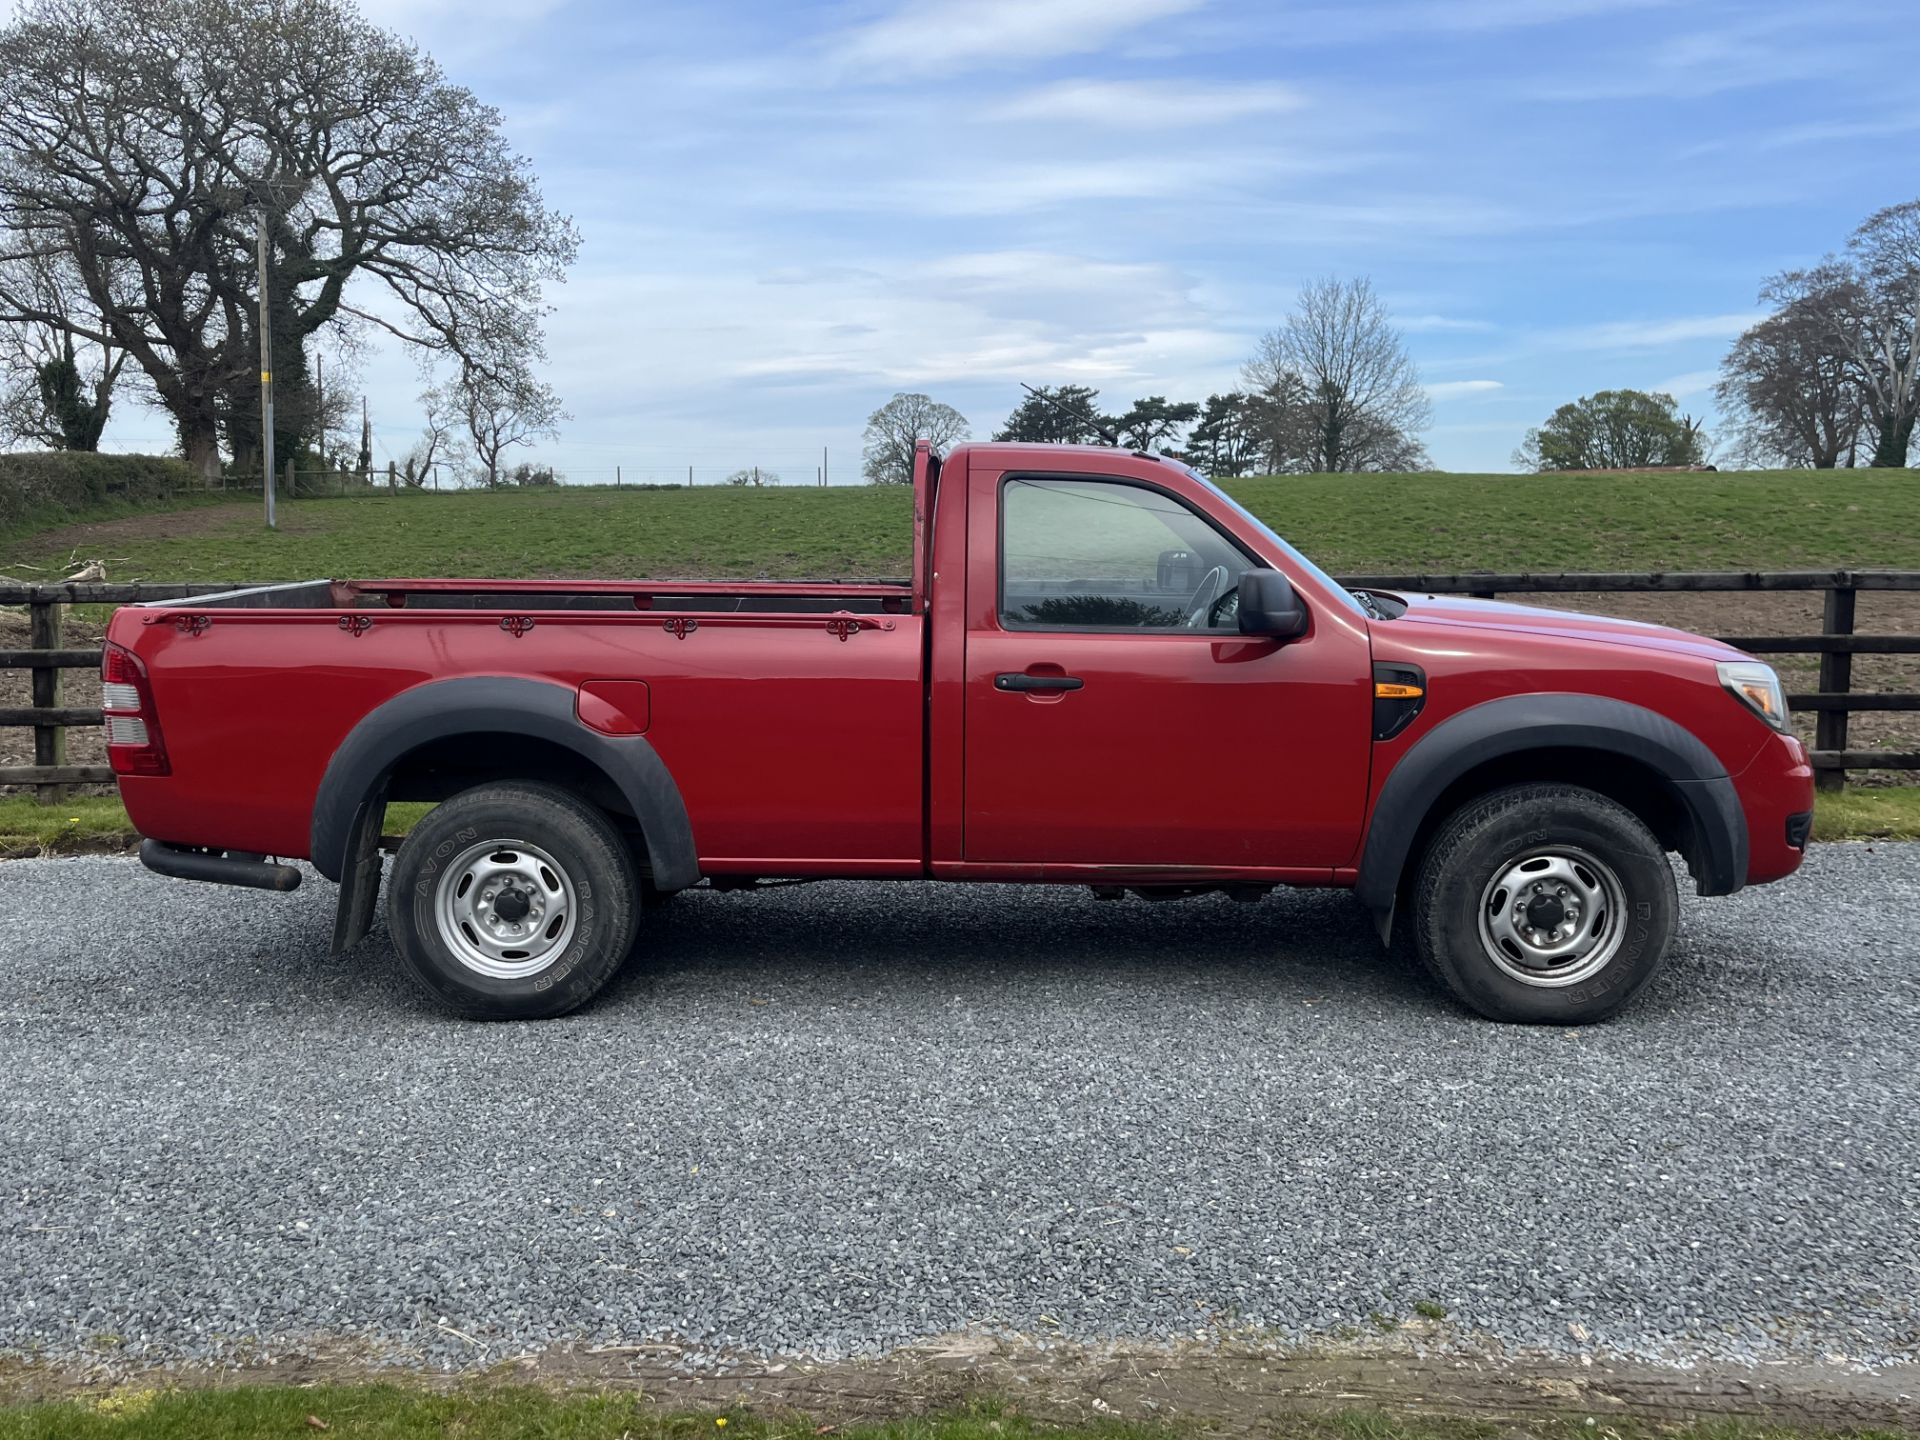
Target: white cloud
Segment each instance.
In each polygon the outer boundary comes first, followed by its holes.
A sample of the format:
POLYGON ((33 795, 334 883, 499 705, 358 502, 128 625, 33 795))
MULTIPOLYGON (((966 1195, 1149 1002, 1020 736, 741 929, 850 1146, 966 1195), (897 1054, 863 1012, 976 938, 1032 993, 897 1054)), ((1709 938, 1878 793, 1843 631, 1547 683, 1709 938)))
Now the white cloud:
POLYGON ((1220 124, 1299 109, 1306 103, 1296 92, 1281 86, 1228 86, 1167 81, 1117 81, 1082 79, 1065 81, 1017 96, 987 112, 990 120, 1080 124, 1108 128, 1159 129, 1220 124))
POLYGON ((1907 112, 1878 118, 1847 121, 1835 120, 1806 123, 1788 127, 1750 141, 1753 148, 1766 150, 1825 143, 1844 143, 1901 136, 1920 130, 1920 113, 1907 112))
POLYGON ((487 48, 501 39, 501 32, 516 30, 541 21, 565 0, 360 0, 359 9, 372 23, 424 44, 430 49, 451 44, 461 48, 487 48))
POLYGON ((1230 187, 1259 167, 1245 156, 1215 155, 1202 160, 1173 155, 1079 160, 1069 166, 1051 162, 1006 164, 996 168, 984 163, 968 169, 922 174, 896 181, 877 176, 870 191, 848 191, 837 199, 857 200, 875 210, 954 216, 1004 216, 1098 202, 1161 201, 1194 196, 1210 188, 1230 187))
POLYGON ((1403 317, 1395 315, 1393 324, 1404 333, 1454 333, 1485 332, 1495 328, 1490 321, 1452 317, 1429 313, 1403 317))
POLYGON ((1423 387, 1430 398, 1441 399, 1498 391, 1504 388, 1502 381, 1488 379, 1473 379, 1430 383, 1423 387))
POLYGON ((1105 261, 1078 254, 1008 249, 820 272, 812 284, 752 282, 722 258, 705 271, 603 273, 566 286, 551 324, 554 380, 577 414, 643 434, 652 415, 688 416, 719 406, 733 427, 742 415, 761 413, 780 395, 802 392, 833 397, 812 412, 864 412, 891 390, 1065 379, 1196 393, 1223 386, 1237 370, 1246 344, 1194 295, 1193 280, 1169 265, 1105 261), (646 315, 647 344, 634 347, 628 317, 646 315))
POLYGON ((1196 8, 1205 0, 911 0, 891 15, 844 33, 831 48, 840 66, 878 80, 968 68, 981 63, 1006 64, 1011 57, 1024 61, 1100 51, 1118 35, 1159 19, 1196 8))
POLYGON ((1678 317, 1660 320, 1615 321, 1566 329, 1549 337, 1551 348, 1569 350, 1617 350, 1650 349, 1694 341, 1733 339, 1766 316, 1764 311, 1745 311, 1711 316, 1678 317))
POLYGON ((1654 392, 1670 394, 1678 401, 1710 392, 1721 376, 1717 370, 1693 370, 1672 377, 1653 386, 1654 392))
POLYGON ((1671 8, 1677 0, 1446 0, 1446 4, 1428 0, 1355 0, 1345 5, 1308 8, 1274 6, 1270 15, 1289 45, 1379 44, 1426 34, 1488 34, 1538 28, 1626 12, 1671 8))
POLYGON ((1795 9, 1784 13, 1753 15, 1731 25, 1673 36, 1643 51, 1610 57, 1610 63, 1596 63, 1592 57, 1584 58, 1576 74, 1542 77, 1527 93, 1540 100, 1597 101, 1654 98, 1692 99, 1734 91, 1851 72, 1864 56, 1859 43, 1820 11, 1795 9), (1814 32, 1807 28, 1812 20, 1824 28, 1814 32))

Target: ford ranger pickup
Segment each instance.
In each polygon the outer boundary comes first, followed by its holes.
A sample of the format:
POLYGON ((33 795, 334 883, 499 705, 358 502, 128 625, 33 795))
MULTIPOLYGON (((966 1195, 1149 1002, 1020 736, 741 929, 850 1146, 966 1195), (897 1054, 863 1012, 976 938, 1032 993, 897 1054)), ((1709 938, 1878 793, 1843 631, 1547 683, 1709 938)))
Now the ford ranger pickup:
POLYGON ((860 584, 399 579, 305 582, 119 609, 102 660, 110 758, 147 867, 169 876, 284 890, 301 883, 300 859, 337 886, 336 952, 370 933, 384 882, 386 922, 402 967, 448 1010, 478 1018, 555 1016, 589 1001, 637 946, 646 911, 684 889, 819 878, 1074 883, 1105 897, 1261 896, 1279 885, 1351 888, 1385 942, 1401 932, 1461 1003, 1501 1021, 1587 1023, 1613 1014, 1650 983, 1675 939, 1677 854, 1698 893, 1718 896, 1790 875, 1801 863, 1811 824, 1813 776, 1772 670, 1729 646, 1672 629, 1535 607, 1343 588, 1206 478, 1165 457, 1105 448, 983 443, 916 457, 911 580, 860 584), (385 807, 399 801, 435 802, 383 866, 385 807))

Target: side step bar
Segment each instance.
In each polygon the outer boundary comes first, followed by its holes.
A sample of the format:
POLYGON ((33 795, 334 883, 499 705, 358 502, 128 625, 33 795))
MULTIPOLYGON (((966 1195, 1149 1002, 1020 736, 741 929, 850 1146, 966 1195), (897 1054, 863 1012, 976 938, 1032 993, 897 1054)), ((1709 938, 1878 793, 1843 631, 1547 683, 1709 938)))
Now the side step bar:
POLYGON ((145 867, 157 873, 174 878, 226 884, 284 892, 295 890, 301 882, 301 872, 290 865, 267 863, 263 858, 180 848, 152 839, 144 839, 139 848, 139 858, 145 867))

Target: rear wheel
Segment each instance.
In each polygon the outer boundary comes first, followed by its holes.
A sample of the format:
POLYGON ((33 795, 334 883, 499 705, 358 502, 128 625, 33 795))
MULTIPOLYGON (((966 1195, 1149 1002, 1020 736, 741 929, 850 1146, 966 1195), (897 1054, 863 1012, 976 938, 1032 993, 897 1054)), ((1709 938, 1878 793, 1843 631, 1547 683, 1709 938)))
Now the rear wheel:
POLYGON ((565 790, 531 783, 502 783, 470 789, 437 806, 414 829, 396 857, 389 893, 389 923, 404 969, 440 1005, 472 1018, 527 1019, 563 1014, 585 1003, 612 977, 634 944, 641 890, 628 848, 605 814, 565 790))
POLYGON ((1414 895, 1415 940, 1423 961, 1460 1001, 1490 1018, 1533 1023, 1588 1023, 1612 1016, 1652 980, 1664 961, 1678 918, 1673 869, 1657 839, 1635 814, 1596 792, 1565 785, 1529 784, 1499 790, 1461 808, 1441 826, 1421 864, 1414 895))

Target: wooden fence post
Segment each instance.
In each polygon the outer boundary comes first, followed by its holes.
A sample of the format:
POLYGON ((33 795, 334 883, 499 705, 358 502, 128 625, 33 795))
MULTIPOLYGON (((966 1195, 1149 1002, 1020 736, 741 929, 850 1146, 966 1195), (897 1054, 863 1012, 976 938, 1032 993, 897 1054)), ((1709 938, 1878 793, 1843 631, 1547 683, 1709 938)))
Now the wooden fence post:
MULTIPOLYGON (((1851 636, 1855 633, 1857 588, 1836 584, 1825 592, 1823 636, 1851 636)), ((1822 653, 1819 666, 1818 690, 1823 694, 1845 694, 1851 691, 1852 653, 1830 650, 1822 653)), ((1835 752, 1847 750, 1850 713, 1845 710, 1821 710, 1816 717, 1816 749, 1835 752)), ((1843 789, 1846 777, 1844 769, 1816 770, 1816 785, 1821 791, 1836 792, 1843 789)))
MULTIPOLYGON (((29 648, 36 650, 54 651, 62 648, 63 606, 52 600, 36 599, 30 603, 29 648)), ((63 766, 66 762, 66 736, 64 725, 41 723, 34 726, 35 765, 40 767, 63 766)), ((61 703, 62 682, 60 668, 50 665, 35 665, 31 673, 31 700, 36 708, 58 707, 61 703)), ((53 805, 65 799, 68 792, 65 784, 43 784, 36 786, 37 800, 44 805, 53 805)))

